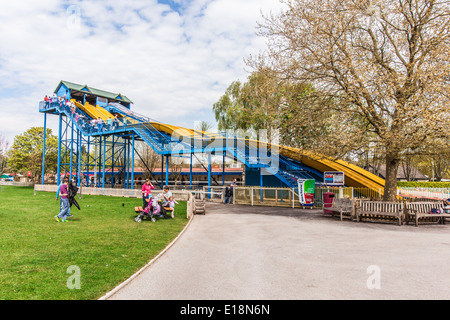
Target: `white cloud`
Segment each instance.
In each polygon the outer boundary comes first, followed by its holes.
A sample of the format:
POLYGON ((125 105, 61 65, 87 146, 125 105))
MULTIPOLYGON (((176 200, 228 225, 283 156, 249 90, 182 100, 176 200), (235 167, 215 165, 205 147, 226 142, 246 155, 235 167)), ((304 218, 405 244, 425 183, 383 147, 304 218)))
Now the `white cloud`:
MULTIPOLYGON (((180 4, 180 9, 173 11, 169 5, 159 3, 155 0, 109 1, 91 1, 42 0, 38 1, 19 1, 3 3, 0 16, 0 132, 12 142, 12 138, 32 126, 43 126, 43 117, 38 114, 38 102, 44 95, 52 92, 61 79, 127 95, 135 103, 133 107, 135 111, 166 123, 193 127, 194 120, 214 121, 212 107, 232 81, 246 78, 243 59, 251 53, 256 53, 263 48, 263 41, 255 36, 256 21, 261 19, 260 11, 277 10, 280 6, 278 0, 211 0, 173 1, 180 4)), ((56 120, 49 120, 50 125, 56 124, 56 120)))

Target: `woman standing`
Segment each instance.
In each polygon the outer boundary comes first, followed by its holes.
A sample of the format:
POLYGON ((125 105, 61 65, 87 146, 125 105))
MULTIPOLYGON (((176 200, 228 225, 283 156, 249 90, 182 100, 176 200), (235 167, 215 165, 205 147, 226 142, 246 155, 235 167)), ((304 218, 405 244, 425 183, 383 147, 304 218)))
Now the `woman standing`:
POLYGON ((144 208, 149 204, 151 203, 152 199, 152 197, 151 190, 155 189, 150 180, 151 179, 146 179, 146 181, 143 185, 142 187, 143 203, 143 208, 144 208), (149 202, 146 201, 146 199, 149 199, 149 202))

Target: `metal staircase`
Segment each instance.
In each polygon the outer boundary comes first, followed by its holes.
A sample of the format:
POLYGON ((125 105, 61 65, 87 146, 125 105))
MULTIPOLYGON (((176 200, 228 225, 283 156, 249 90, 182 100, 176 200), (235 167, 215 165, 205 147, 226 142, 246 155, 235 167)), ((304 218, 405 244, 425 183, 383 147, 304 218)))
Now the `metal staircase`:
POLYGON ((163 154, 166 150, 165 146, 167 146, 170 142, 170 138, 169 138, 156 130, 152 130, 147 126, 143 124, 139 124, 132 127, 136 134, 144 140, 147 144, 151 146, 153 150, 159 154, 163 154))
POLYGON ((289 188, 298 188, 298 179, 313 179, 317 180, 320 179, 320 173, 315 171, 300 164, 295 163, 280 155, 277 155, 277 159, 278 163, 275 164, 271 163, 271 151, 266 148, 259 146, 259 148, 252 142, 236 136, 236 142, 233 147, 226 149, 238 160, 243 163, 248 167, 253 168, 259 168, 268 172, 276 177, 289 188))

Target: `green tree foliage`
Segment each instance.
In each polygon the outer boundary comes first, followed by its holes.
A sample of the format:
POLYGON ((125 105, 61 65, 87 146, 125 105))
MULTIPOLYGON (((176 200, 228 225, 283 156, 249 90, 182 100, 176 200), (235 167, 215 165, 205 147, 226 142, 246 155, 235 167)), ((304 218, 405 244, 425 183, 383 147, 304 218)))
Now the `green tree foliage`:
MULTIPOLYGON (((449 93, 449 80, 450 8, 447 1, 419 0, 402 0, 398 1, 380 0, 360 1, 344 0, 281 0, 286 9, 279 14, 265 16, 259 26, 259 34, 266 39, 267 49, 259 55, 248 60, 248 64, 256 70, 272 69, 280 80, 312 83, 324 96, 335 100, 341 111, 332 115, 336 117, 330 125, 342 124, 342 146, 351 149, 358 147, 363 132, 352 130, 365 124, 370 139, 384 150, 386 173, 385 200, 396 200, 397 173, 404 154, 419 151, 429 138, 449 140, 449 118, 448 113, 449 93)), ((340 142, 336 139, 330 142, 340 142)))
POLYGON ((274 125, 277 119, 276 110, 281 102, 281 96, 277 91, 277 84, 269 77, 261 73, 254 73, 248 77, 248 81, 245 83, 238 81, 233 82, 227 89, 225 93, 213 107, 219 130, 223 130, 232 129, 236 130, 240 129, 244 130, 253 129, 255 130, 266 129, 274 125))
POLYGON ((265 129, 269 132, 273 129, 279 130, 281 144, 311 151, 315 150, 321 154, 337 157, 343 157, 353 150, 360 150, 363 143, 368 144, 365 134, 360 134, 361 139, 351 139, 356 131, 361 132, 365 130, 366 124, 364 120, 343 110, 340 99, 326 97, 308 83, 291 81, 283 81, 276 78, 270 68, 250 74, 247 82, 234 81, 228 88, 225 93, 213 107, 220 130, 228 129, 237 130, 256 130, 265 129))
MULTIPOLYGON (((32 127, 23 133, 18 135, 14 138, 14 142, 8 154, 8 165, 14 172, 24 174, 29 171, 30 171, 35 180, 42 174, 43 141, 44 127, 32 127)), ((52 134, 52 130, 47 128, 46 135, 46 171, 56 171, 58 152, 58 138, 52 134)))

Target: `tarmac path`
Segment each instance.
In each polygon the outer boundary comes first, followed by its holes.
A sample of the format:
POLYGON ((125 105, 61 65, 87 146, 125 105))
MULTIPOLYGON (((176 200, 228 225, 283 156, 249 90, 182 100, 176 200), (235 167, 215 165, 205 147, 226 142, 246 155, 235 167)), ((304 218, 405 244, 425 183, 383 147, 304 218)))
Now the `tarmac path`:
POLYGON ((337 218, 323 216, 321 210, 309 210, 215 204, 208 204, 206 216, 196 216, 187 230, 170 249, 141 273, 118 291, 103 298, 113 300, 295 300, 318 299, 450 299, 450 276, 447 269, 450 264, 450 225, 397 226, 393 224, 341 221, 337 218))

